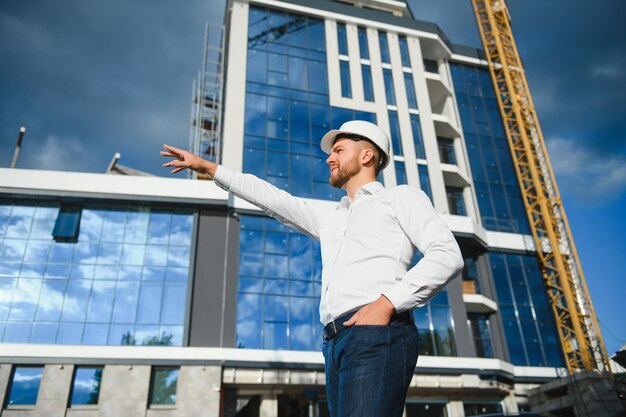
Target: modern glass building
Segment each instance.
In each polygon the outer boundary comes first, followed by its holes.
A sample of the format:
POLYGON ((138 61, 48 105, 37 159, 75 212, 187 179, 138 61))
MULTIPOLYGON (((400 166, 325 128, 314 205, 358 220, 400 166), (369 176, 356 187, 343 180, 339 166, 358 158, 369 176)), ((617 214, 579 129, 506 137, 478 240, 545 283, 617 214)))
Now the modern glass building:
MULTIPOLYGON (((255 207, 222 191, 210 181, 0 169, 0 394, 4 415, 184 416, 327 416, 318 308, 321 280, 320 243, 271 219, 255 207)), ((378 178, 389 188, 403 183, 422 188, 456 236, 466 261, 464 271, 424 307, 413 311, 420 334, 420 356, 409 392, 406 416, 456 417, 528 410, 528 390, 557 377, 563 364, 561 349, 529 233, 529 227, 489 73, 481 51, 451 44, 436 25, 414 19, 405 2, 390 0, 337 1, 323 0, 230 0, 227 5, 221 150, 215 157, 230 168, 254 174, 318 206, 333 205, 343 194, 328 184, 328 169, 318 143, 325 132, 351 119, 377 122, 392 137, 392 162, 378 178)))

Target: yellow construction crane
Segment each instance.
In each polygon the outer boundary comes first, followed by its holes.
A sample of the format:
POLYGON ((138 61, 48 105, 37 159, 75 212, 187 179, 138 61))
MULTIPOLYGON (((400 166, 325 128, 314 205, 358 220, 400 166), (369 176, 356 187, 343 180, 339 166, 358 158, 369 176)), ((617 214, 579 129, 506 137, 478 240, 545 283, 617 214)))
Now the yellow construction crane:
POLYGON ((541 269, 551 303, 567 367, 570 373, 593 370, 610 373, 609 363, 597 320, 559 193, 519 55, 512 34, 509 12, 504 0, 472 0, 479 29, 496 93, 533 236, 541 269))

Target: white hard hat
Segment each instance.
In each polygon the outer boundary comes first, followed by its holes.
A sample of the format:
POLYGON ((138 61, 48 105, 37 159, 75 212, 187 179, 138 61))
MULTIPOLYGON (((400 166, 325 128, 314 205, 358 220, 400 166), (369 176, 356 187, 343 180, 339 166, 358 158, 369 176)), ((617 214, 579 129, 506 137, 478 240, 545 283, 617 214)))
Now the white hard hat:
POLYGON ((390 143, 388 135, 378 126, 370 122, 358 120, 345 122, 338 130, 332 130, 325 134, 321 141, 320 146, 325 153, 330 154, 336 138, 340 134, 355 134, 363 137, 375 144, 384 155, 381 155, 381 169, 384 169, 388 164, 390 159, 389 155, 390 149, 390 143))

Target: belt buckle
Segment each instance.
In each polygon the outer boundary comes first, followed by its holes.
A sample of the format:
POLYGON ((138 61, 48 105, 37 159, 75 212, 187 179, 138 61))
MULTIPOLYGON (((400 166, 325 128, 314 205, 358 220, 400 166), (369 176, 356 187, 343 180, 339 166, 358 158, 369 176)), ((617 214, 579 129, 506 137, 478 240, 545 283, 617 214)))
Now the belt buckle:
POLYGON ((337 330, 335 321, 330 322, 332 323, 333 331, 334 332, 333 336, 335 336, 337 334, 337 330))

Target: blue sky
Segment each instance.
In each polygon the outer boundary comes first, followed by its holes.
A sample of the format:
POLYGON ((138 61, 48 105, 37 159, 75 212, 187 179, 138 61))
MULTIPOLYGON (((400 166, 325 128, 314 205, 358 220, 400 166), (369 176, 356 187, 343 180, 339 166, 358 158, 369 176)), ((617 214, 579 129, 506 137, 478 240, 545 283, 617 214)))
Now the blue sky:
MULTIPOLYGON (((192 81, 201 64, 205 21, 220 23, 224 6, 223 0, 190 0, 183 4, 162 0, 129 2, 118 0, 104 2, 93 0, 33 1, 3 0, 0 12, 0 167, 9 165, 20 125, 28 127, 18 167, 103 172, 116 151, 123 155, 120 163, 163 176, 158 149, 165 142, 184 147, 188 143, 192 81)), ((626 80, 626 25, 626 3, 619 0, 606 0, 592 3, 581 0, 510 0, 509 5, 513 19, 513 28, 567 213, 609 355, 626 342, 626 324, 624 317, 626 237, 626 80)), ((453 43, 481 46, 469 0, 408 0, 416 18, 438 23, 453 43)))

